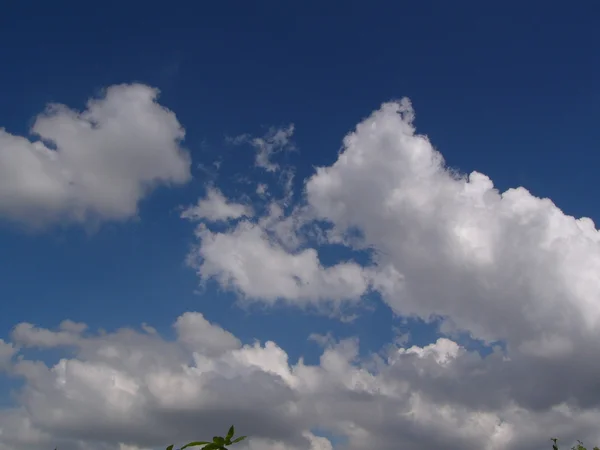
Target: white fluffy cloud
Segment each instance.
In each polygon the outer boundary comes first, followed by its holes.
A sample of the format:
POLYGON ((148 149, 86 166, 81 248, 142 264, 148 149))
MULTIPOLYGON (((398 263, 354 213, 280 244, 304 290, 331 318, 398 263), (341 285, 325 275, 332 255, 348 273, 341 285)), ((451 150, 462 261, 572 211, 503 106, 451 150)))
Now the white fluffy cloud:
MULTIPOLYGON (((426 136, 415 133, 413 106, 406 100, 384 104, 344 138, 342 150, 332 166, 319 168, 306 182, 304 203, 285 214, 275 201, 266 216, 215 232, 206 227, 197 229, 198 245, 192 253, 201 279, 215 279, 223 286, 268 304, 279 298, 298 305, 345 300, 357 302, 364 294, 375 290, 397 315, 418 317, 426 321, 441 318, 441 331, 452 337, 459 331, 488 343, 501 342, 506 352, 498 350, 484 358, 477 354, 461 353, 451 340, 438 341, 435 352, 430 348, 404 352, 406 358, 428 353, 419 372, 398 363, 387 369, 387 376, 404 381, 419 393, 411 405, 443 422, 445 416, 485 423, 489 434, 502 443, 509 435, 527 441, 550 429, 543 424, 554 423, 558 435, 582 432, 600 407, 598 380, 600 376, 600 233, 591 219, 567 216, 550 200, 535 197, 521 186, 500 193, 486 175, 476 172, 464 176, 449 169, 426 136), (320 263, 318 243, 345 243, 350 249, 371 252, 371 263, 362 266, 349 260, 327 267, 320 263), (558 426, 558 416, 578 410, 579 420, 563 418, 573 426, 558 426), (528 432, 520 422, 532 423, 528 432)), ((453 422, 441 435, 451 435, 460 422, 453 422)), ((476 438, 464 432, 466 448, 476 438)))
POLYGON ((392 308, 401 315, 417 315, 424 318, 434 315, 448 316, 454 325, 486 340, 509 339, 511 344, 528 347, 529 351, 546 352, 551 346, 558 353, 557 340, 563 341, 560 347, 567 351, 574 330, 595 333, 600 323, 600 281, 596 274, 600 271, 600 234, 590 219, 576 219, 566 215, 549 200, 536 198, 523 188, 511 189, 503 193, 497 191, 488 177, 475 171, 467 176, 458 175, 445 168, 441 154, 436 152, 426 137, 415 133, 412 108, 408 102, 385 104, 344 139, 344 150, 332 167, 320 168, 306 184, 307 199, 317 216, 332 223, 340 233, 352 228, 360 230, 363 237, 357 245, 374 249, 380 274, 374 282, 392 308))
POLYGON ((174 113, 157 103, 158 90, 139 84, 109 86, 102 98, 89 100, 85 111, 79 112, 62 105, 51 105, 37 117, 30 133, 40 139, 33 141, 25 137, 15 136, 0 128, 0 216, 17 223, 39 228, 58 223, 94 223, 125 220, 137 215, 139 201, 160 184, 182 184, 190 179, 190 157, 180 145, 185 133, 174 113))
MULTIPOLYGON (((25 358, 14 359, 8 372, 25 380, 15 407, 0 412, 0 450, 48 448, 79 449, 146 449, 208 437, 234 423, 239 432, 251 436, 250 440, 239 446, 240 450, 257 448, 331 450, 332 442, 316 434, 318 429, 339 437, 336 448, 356 450, 372 447, 389 450, 396 448, 411 450, 441 447, 451 449, 544 449, 551 433, 558 433, 565 441, 578 437, 592 442, 600 439, 597 426, 600 410, 572 408, 563 403, 543 411, 529 411, 512 402, 507 392, 499 392, 505 401, 494 408, 468 405, 433 395, 428 382, 435 378, 448 389, 466 389, 460 377, 467 365, 476 370, 480 359, 450 340, 442 339, 423 348, 392 348, 385 359, 363 360, 358 357, 357 340, 329 341, 317 365, 290 361, 285 351, 273 342, 243 345, 232 335, 217 325, 209 323, 200 313, 188 312, 175 321, 178 339, 168 342, 156 334, 125 328, 109 334, 77 334, 77 340, 65 341, 61 332, 30 327, 17 327, 13 338, 22 343, 25 329, 45 334, 57 349, 75 342, 75 351, 52 366, 25 358)), ((36 339, 28 339, 29 345, 35 345, 36 339)))
POLYGON ((234 289, 250 299, 257 299, 273 303, 279 300, 309 303, 328 302, 338 303, 344 300, 356 301, 365 293, 368 287, 367 276, 362 267, 355 263, 343 262, 330 267, 324 267, 320 264, 317 252, 311 248, 290 253, 260 225, 244 221, 239 223, 234 230, 226 232, 213 232, 206 227, 199 227, 196 232, 201 244, 190 253, 189 260, 203 279, 215 278, 223 286, 234 289))
MULTIPOLYGON (((359 230, 362 237, 351 242, 355 248, 373 248, 376 270, 371 284, 398 315, 424 318, 444 317, 444 331, 461 330, 480 340, 505 342, 512 363, 498 365, 498 373, 487 380, 498 389, 507 389, 518 404, 535 409, 548 408, 562 401, 572 401, 581 406, 597 407, 600 403, 597 380, 600 375, 600 302, 600 234, 590 218, 577 219, 566 215, 548 199, 537 198, 522 187, 499 193, 487 176, 476 172, 464 177, 445 168, 442 158, 425 136, 416 134, 412 122, 414 116, 410 102, 405 102, 385 104, 344 139, 344 149, 333 166, 321 168, 306 184, 307 201, 316 216, 333 224, 336 234, 342 235, 348 230, 359 230)), ((482 402, 487 396, 484 386, 479 386, 482 402)), ((473 378, 472 391, 476 389, 475 375, 468 375, 466 379, 473 378)))

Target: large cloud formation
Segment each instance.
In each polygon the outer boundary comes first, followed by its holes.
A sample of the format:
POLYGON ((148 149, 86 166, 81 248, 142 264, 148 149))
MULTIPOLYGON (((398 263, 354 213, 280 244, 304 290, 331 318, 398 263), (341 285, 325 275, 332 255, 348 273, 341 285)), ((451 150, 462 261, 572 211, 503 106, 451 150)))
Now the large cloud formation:
MULTIPOLYGON (((451 365, 429 365, 419 374, 399 364, 389 368, 391 373, 437 406, 426 410, 437 416, 448 408, 449 419, 462 411, 468 415, 478 411, 499 427, 494 439, 490 433, 485 445, 496 442, 499 448, 527 448, 527 440, 550 429, 571 435, 571 431, 584 433, 589 419, 597 417, 600 398, 600 234, 591 219, 567 216, 550 200, 535 197, 522 186, 499 193, 489 178, 482 173, 461 174, 446 167, 442 156, 424 135, 415 133, 413 108, 408 100, 383 104, 344 138, 342 150, 333 165, 319 168, 305 183, 304 202, 287 213, 272 214, 274 203, 268 216, 236 222, 227 230, 213 231, 203 223, 196 232, 200 241, 190 256, 202 280, 214 279, 250 300, 271 303, 278 299, 301 306, 313 303, 359 298, 374 290, 397 315, 417 317, 426 321, 441 320, 441 331, 450 337, 463 333, 488 345, 501 344, 490 356, 458 352, 451 365), (328 268, 319 262, 318 244, 345 244, 349 249, 370 252, 370 262, 364 265, 344 260, 328 268), (279 229, 284 229, 295 245, 284 243, 279 229), (552 424, 555 428, 537 428, 536 423, 552 424), (347 276, 330 278, 342 268, 347 276), (562 426, 554 419, 565 413, 562 426), (529 431, 519 425, 526 418, 529 431)), ((477 439, 464 435, 466 448, 477 439)), ((443 436, 455 436, 452 424, 443 436)))
MULTIPOLYGON (((344 151, 331 167, 321 169, 305 184, 308 201, 318 217, 333 224, 336 234, 343 234, 349 229, 359 229, 362 237, 353 241, 352 246, 374 248, 375 270, 371 284, 397 314, 428 319, 437 315, 446 319, 443 328, 466 331, 476 340, 505 342, 512 363, 501 365, 492 377, 496 388, 505 387, 524 406, 537 409, 548 408, 560 401, 572 401, 581 406, 599 405, 600 345, 600 234, 590 219, 576 219, 566 215, 548 199, 536 198, 523 188, 511 189, 503 193, 497 191, 488 177, 475 171, 466 177, 445 168, 442 158, 425 136, 416 134, 412 122, 414 116, 410 103, 405 102, 385 104, 344 139, 344 151)), ((490 395, 481 392, 481 401, 490 395)))
POLYGON ((109 87, 101 98, 89 100, 85 111, 77 112, 63 105, 50 105, 47 110, 36 118, 30 132, 40 140, 32 141, 27 138, 13 135, 0 128, 0 216, 19 224, 38 229, 58 223, 97 224, 101 222, 126 220, 137 214, 139 201, 159 184, 182 184, 190 179, 190 156, 180 145, 185 133, 174 113, 157 103, 158 90, 142 84, 124 84, 109 87))
MULTIPOLYGON (((549 200, 536 198, 522 187, 498 193, 488 176, 475 172, 465 176, 450 170, 426 137, 415 132, 412 105, 406 100, 384 104, 347 135, 336 162, 320 169, 306 181, 302 203, 290 207, 288 184, 282 201, 263 194, 264 208, 227 198, 215 187, 183 216, 197 222, 197 241, 188 258, 203 281, 214 280, 247 300, 272 304, 279 299, 295 306, 352 304, 375 292, 398 315, 440 320, 443 337, 423 347, 392 345, 367 357, 359 357, 357 340, 321 339, 325 347, 317 365, 289 360, 287 353, 274 342, 243 344, 237 337, 193 311, 175 320, 176 340, 168 341, 147 325, 142 332, 127 328, 111 333, 92 333, 84 325, 66 320, 55 330, 41 329, 32 324, 18 324, 8 341, 0 341, 0 369, 24 381, 13 407, 0 411, 0 450, 59 448, 64 450, 103 449, 144 449, 206 437, 235 423, 240 432, 253 437, 239 449, 343 450, 444 448, 448 449, 525 450, 548 448, 553 434, 567 444, 579 438, 592 445, 600 442, 600 353, 599 300, 600 238, 592 220, 568 217, 549 200), (321 244, 342 244, 371 258, 322 263, 321 244), (459 331, 494 347, 484 356, 459 344, 459 331), (62 359, 51 365, 27 356, 28 349, 64 351, 62 359)), ((281 169, 274 163, 263 168, 268 175, 281 169)))
POLYGON ((575 409, 563 402, 541 411, 532 411, 511 400, 509 392, 491 384, 486 389, 499 401, 486 406, 470 393, 464 376, 490 380, 485 367, 503 364, 503 355, 493 354, 490 364, 445 337, 425 347, 389 348, 385 358, 358 358, 357 339, 328 342, 317 365, 289 361, 287 353, 273 342, 243 344, 225 329, 207 321, 199 312, 187 312, 175 321, 176 341, 166 341, 147 325, 144 331, 124 328, 112 333, 91 334, 82 326, 48 330, 21 323, 12 334, 13 346, 20 351, 30 348, 69 349, 69 355, 52 366, 25 357, 13 358, 5 370, 25 381, 14 407, 0 412, 0 450, 52 448, 56 446, 65 450, 102 449, 147 449, 206 437, 234 422, 240 432, 251 434, 251 439, 239 448, 332 450, 332 441, 318 434, 321 429, 336 437, 336 447, 357 450, 368 448, 417 450, 423 448, 474 449, 540 449, 551 431, 565 438, 599 439, 597 425, 600 415, 596 409, 575 409))

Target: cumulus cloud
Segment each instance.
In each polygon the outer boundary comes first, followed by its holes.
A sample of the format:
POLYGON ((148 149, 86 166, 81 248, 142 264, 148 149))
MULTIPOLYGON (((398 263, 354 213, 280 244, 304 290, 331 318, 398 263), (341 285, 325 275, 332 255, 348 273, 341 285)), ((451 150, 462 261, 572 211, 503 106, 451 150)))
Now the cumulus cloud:
MULTIPOLYGON (((286 351, 273 342, 246 344, 199 313, 188 312, 175 320, 176 339, 170 342, 145 323, 140 332, 125 327, 113 333, 94 334, 83 324, 66 320, 54 331, 26 323, 16 325, 9 341, 0 341, 0 369, 24 382, 14 407, 0 411, 0 450, 44 448, 81 449, 144 449, 206 437, 235 423, 238 430, 253 437, 239 448, 331 450, 436 448, 506 450, 543 448, 553 434, 565 441, 599 442, 600 400, 600 303, 600 236, 592 220, 569 217, 548 199, 537 198, 522 187, 499 192, 488 177, 477 172, 466 175, 449 170, 426 136, 417 134, 409 100, 384 104, 347 135, 337 159, 330 167, 320 167, 306 182, 303 202, 289 209, 291 181, 278 201, 270 194, 260 213, 250 214, 247 206, 229 200, 215 187, 185 217, 203 222, 195 229, 197 241, 188 258, 203 282, 212 279, 246 299, 272 304, 279 300, 295 305, 356 304, 374 290, 396 315, 441 320, 442 337, 427 345, 405 348, 402 337, 379 353, 360 358, 357 338, 338 342, 332 335, 310 337, 325 347, 317 365, 290 360, 286 351), (336 243, 371 255, 367 263, 344 259, 327 265, 322 262, 319 245, 336 243), (495 346, 488 356, 465 348, 451 337, 461 332, 495 346), (26 349, 61 351, 67 346, 69 353, 52 366, 27 356, 26 349), (337 437, 335 444, 315 430, 337 437)), ((118 221, 133 214, 114 215, 115 196, 87 197, 86 189, 99 186, 99 173, 125 189, 159 181, 134 164, 140 185, 123 181, 127 160, 119 160, 117 172, 94 152, 76 153, 74 143, 93 142, 77 137, 84 133, 107 133, 115 124, 108 94, 80 114, 61 110, 42 117, 54 126, 36 128, 47 143, 26 142, 37 161, 35 179, 49 184, 39 191, 57 200, 37 215, 11 215, 15 219, 46 224, 65 219, 84 224, 91 216, 118 221), (82 187, 69 194, 73 182, 82 187)), ((270 159, 275 150, 265 143, 288 141, 281 137, 255 142, 263 169, 276 171, 270 159)), ((147 107, 179 129, 176 119, 151 97, 129 112, 138 113, 147 107)), ((22 186, 28 172, 8 183, 0 176, 0 186, 22 186)), ((174 154, 181 155, 176 132, 168 141, 174 154)), ((176 170, 160 178, 160 182, 177 182, 176 170)), ((3 212, 26 209, 6 209, 7 189, 1 188, 3 212)))
POLYGON ((427 321, 433 317, 445 317, 444 330, 464 330, 473 337, 489 342, 503 341, 514 363, 504 378, 516 382, 519 374, 525 377, 519 384, 510 387, 523 403, 535 408, 545 408, 557 401, 573 399, 582 404, 597 404, 600 400, 595 380, 600 373, 598 340, 600 336, 600 280, 597 276, 600 266, 600 234, 589 218, 578 219, 566 215, 548 199, 537 198, 521 187, 499 193, 488 176, 475 172, 463 176, 446 168, 442 157, 425 136, 416 134, 413 124, 414 113, 409 101, 385 104, 344 139, 344 149, 333 166, 320 168, 306 183, 307 202, 318 217, 331 223, 339 235, 352 229, 360 231, 361 239, 353 241, 355 248, 372 248, 377 269, 371 287, 380 291, 385 301, 400 316, 419 316, 427 321), (567 367, 580 366, 574 375, 567 367))
POLYGON ((273 304, 278 300, 312 303, 323 301, 339 302, 345 300, 357 300, 366 292, 368 285, 366 274, 358 264, 349 262, 327 267, 321 265, 316 251, 311 248, 290 253, 274 238, 269 236, 262 226, 243 220, 234 230, 225 232, 214 232, 205 227, 199 227, 196 232, 200 243, 190 254, 188 259, 204 280, 215 278, 222 286, 233 289, 249 299, 259 299, 273 304))
MULTIPOLYGON (((306 184, 308 202, 319 217, 332 223, 340 233, 354 227, 362 233, 362 245, 375 249, 380 275, 374 282, 393 309, 401 315, 417 315, 424 318, 434 315, 449 316, 454 325, 488 341, 511 338, 511 343, 523 345, 532 339, 541 338, 541 327, 551 334, 579 327, 591 331, 596 329, 600 318, 600 283, 595 275, 600 267, 600 235, 590 219, 575 219, 564 214, 550 200, 536 198, 523 188, 511 189, 503 193, 497 191, 488 177, 475 171, 467 176, 457 174, 445 168, 441 154, 436 151, 425 136, 416 134, 412 123, 413 113, 409 102, 384 104, 345 138, 343 151, 333 166, 320 168, 306 184)), ((556 337, 546 336, 546 345, 553 346, 556 337)))
MULTIPOLYGON (((478 436, 463 432, 463 449, 487 434, 487 448, 506 448, 505 439, 518 440, 525 449, 553 422, 557 434, 583 433, 600 406, 600 346, 600 234, 592 220, 567 216, 551 200, 536 197, 521 186, 500 193, 489 177, 476 171, 466 175, 450 169, 425 135, 416 133, 412 104, 406 99, 383 104, 345 137, 338 158, 331 166, 321 167, 306 181, 303 203, 287 213, 280 202, 271 203, 265 216, 215 232, 207 228, 197 229, 198 245, 194 250, 201 279, 216 279, 222 286, 271 305, 276 297, 301 306, 344 299, 357 304, 363 295, 375 290, 397 316, 440 321, 440 331, 450 337, 463 333, 488 345, 501 344, 487 357, 463 350, 448 338, 426 347, 398 352, 404 364, 391 364, 379 378, 401 380, 417 392, 408 402, 430 420, 444 424, 432 445, 442 446, 443 439, 468 422, 477 422, 488 431, 478 436), (319 244, 343 244, 350 250, 370 253, 369 263, 362 265, 350 260, 327 266, 320 262, 319 244), (556 425, 561 415, 573 426, 556 425), (419 371, 405 362, 418 360, 419 371), (578 419, 567 419, 577 410, 578 419), (317 230, 311 237, 305 230, 317 230)), ((377 423, 366 431, 356 428, 353 441, 371 445, 377 423)), ((425 428, 412 428, 415 445, 428 433, 425 428)), ((402 439, 411 440, 403 429, 402 439)))
MULTIPOLYGON (((86 449, 146 449, 208 437, 234 423, 239 433, 251 435, 250 439, 239 446, 240 450, 258 448, 332 450, 332 442, 315 430, 337 437, 336 449, 357 450, 372 447, 387 449, 401 448, 411 450, 440 447, 451 449, 543 449, 550 432, 559 434, 565 441, 578 437, 592 442, 600 439, 597 426, 600 415, 598 409, 582 410, 563 403, 543 411, 530 411, 514 403, 507 391, 496 391, 504 399, 495 406, 467 405, 459 400, 435 395, 430 383, 436 380, 449 390, 466 389, 465 382, 459 378, 467 366, 475 367, 481 358, 445 337, 425 347, 392 348, 384 358, 358 358, 358 339, 323 340, 325 348, 317 365, 306 365, 303 360, 290 361, 286 351, 273 342, 243 344, 229 332, 207 321, 199 312, 187 312, 173 324, 177 331, 176 341, 168 341, 159 336, 124 328, 112 333, 97 334, 89 332, 75 343, 75 352, 50 367, 40 361, 20 357, 10 372, 24 381, 15 406, 0 413, 0 450, 41 448, 86 449)), ((62 342, 60 332, 35 327, 37 331, 56 342, 62 342)))
MULTIPOLYGON (((218 429, 226 429, 232 420, 240 431, 252 429, 253 438, 248 444, 252 449, 265 444, 267 448, 329 449, 323 439, 312 434, 298 406, 297 394, 292 386, 295 382, 286 353, 273 342, 242 346, 238 339, 217 325, 209 323, 200 313, 188 312, 178 318, 174 325, 177 332, 177 341, 169 342, 156 335, 125 328, 113 333, 95 335, 91 333, 76 340, 76 357, 62 359, 50 368, 42 362, 21 357, 12 367, 11 373, 24 379, 25 384, 19 395, 19 405, 0 413, 0 446, 1 450, 58 446, 65 449, 149 448, 210 436, 218 429)), ((25 325, 16 325, 16 330, 35 329, 36 334, 58 345, 65 343, 63 332, 25 325)), ((15 338, 24 333, 14 333, 15 338)))
POLYGON ((186 219, 195 220, 207 220, 213 222, 224 221, 232 219, 237 219, 244 216, 250 217, 253 215, 252 208, 246 205, 230 202, 222 193, 218 188, 209 188, 205 197, 200 199, 196 205, 188 207, 182 212, 181 217, 186 219))
MULTIPOLYGON (((443 158, 424 135, 417 134, 413 125, 414 113, 409 100, 387 103, 363 121, 346 137, 337 161, 329 167, 322 167, 306 182, 306 206, 299 221, 305 223, 313 219, 327 222, 331 227, 327 234, 328 242, 344 242, 353 249, 371 251, 373 263, 366 268, 346 261, 343 267, 352 271, 341 285, 353 287, 342 295, 361 295, 370 289, 379 291, 387 304, 400 316, 415 316, 427 320, 442 318, 444 332, 461 331, 489 343, 499 341, 505 343, 513 360, 519 359, 533 373, 543 373, 549 384, 558 386, 548 397, 534 389, 522 388, 521 398, 534 408, 547 406, 556 398, 574 397, 581 402, 592 402, 589 392, 600 369, 596 343, 600 335, 600 282, 596 274, 600 271, 600 234, 590 218, 577 219, 566 215, 548 199, 537 198, 522 187, 499 192, 488 177, 478 172, 462 175, 445 167, 443 158), (580 375, 564 382, 567 365, 578 365, 580 375)), ((206 258, 199 275, 215 278, 223 284, 269 302, 277 295, 304 306, 308 299, 323 301, 341 297, 338 290, 304 289, 294 285, 295 280, 303 280, 299 261, 311 260, 311 279, 324 279, 328 269, 319 264, 318 251, 305 247, 300 254, 269 243, 265 232, 255 225, 247 224, 220 234, 201 232, 206 258), (275 268, 267 264, 257 265, 246 253, 236 256, 235 263, 210 261, 216 253, 209 249, 242 247, 242 240, 257 252, 278 249, 270 258, 277 263, 275 268), (261 287, 268 280, 282 289, 261 287), (272 280, 286 280, 281 285, 272 280)), ((298 229, 291 227, 289 235, 294 236, 298 229)), ((276 223, 285 223, 286 218, 280 217, 276 223)))
POLYGON ((125 84, 108 87, 101 98, 89 99, 86 110, 80 112, 58 104, 49 105, 46 111, 37 116, 30 132, 37 140, 11 134, 0 128, 0 215, 13 222, 35 228, 40 228, 59 223, 84 224, 126 220, 137 214, 139 202, 157 186, 182 184, 190 179, 190 156, 180 145, 185 133, 175 114, 157 103, 158 90, 142 84, 125 84))

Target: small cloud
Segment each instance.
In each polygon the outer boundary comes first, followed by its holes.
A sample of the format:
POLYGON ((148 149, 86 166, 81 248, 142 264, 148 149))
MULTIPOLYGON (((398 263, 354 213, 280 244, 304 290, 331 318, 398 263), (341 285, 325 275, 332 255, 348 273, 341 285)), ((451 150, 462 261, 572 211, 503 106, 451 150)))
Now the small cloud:
POLYGON ((257 186, 256 191, 257 194, 261 196, 262 196, 266 195, 268 188, 268 186, 267 185, 263 183, 259 183, 257 186))
POLYGON ((47 109, 36 117, 30 133, 38 140, 11 134, 0 127, 0 204, 0 216, 14 223, 38 230, 60 224, 79 224, 92 226, 111 221, 123 221, 136 217, 139 204, 153 189, 161 185, 179 185, 190 181, 191 155, 180 145, 186 133, 174 113, 158 103, 159 90, 142 84, 122 84, 109 87, 101 98, 90 99, 85 110, 80 112, 63 105, 49 105, 47 109))
MULTIPOLYGON (((196 229, 198 243, 188 256, 188 261, 192 267, 196 268, 202 280, 214 279, 223 287, 237 291, 247 300, 257 300, 272 304, 281 300, 304 306, 315 305, 339 307, 342 303, 356 303, 369 290, 369 273, 357 264, 352 262, 343 262, 326 268, 320 262, 317 251, 312 248, 291 252, 269 233, 268 229, 278 232, 266 223, 256 224, 241 220, 236 227, 225 232, 213 232, 205 227, 196 229)), ((293 234, 293 228, 283 227, 293 234)), ((285 222, 276 221, 276 224, 285 225, 285 222)))
POLYGON ((215 222, 224 221, 232 219, 237 219, 244 216, 251 217, 253 214, 252 208, 248 206, 228 201, 219 189, 214 188, 210 188, 205 198, 200 199, 196 205, 188 207, 181 213, 181 217, 190 220, 201 220, 205 219, 211 222, 215 222))

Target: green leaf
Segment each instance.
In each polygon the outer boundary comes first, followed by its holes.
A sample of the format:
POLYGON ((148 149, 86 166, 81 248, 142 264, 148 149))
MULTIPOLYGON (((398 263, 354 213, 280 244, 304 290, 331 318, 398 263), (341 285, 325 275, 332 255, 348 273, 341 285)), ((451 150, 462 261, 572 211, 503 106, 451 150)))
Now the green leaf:
POLYGON ((242 436, 240 437, 239 437, 232 441, 232 444, 239 442, 246 438, 248 436, 242 436))
MULTIPOLYGON (((202 445, 207 444, 211 444, 210 442, 204 441, 195 441, 187 444, 180 448, 182 449, 179 450, 182 450, 189 447, 202 445)), ((168 450, 172 450, 172 445, 171 448, 166 449, 168 450)))
POLYGON ((230 443, 232 438, 234 434, 234 427, 233 425, 230 427, 225 439, 227 443, 230 443))
POLYGON ((214 438, 213 436, 213 443, 220 445, 218 446, 222 446, 225 444, 225 440, 223 437, 219 436, 215 436, 214 438))
POLYGON ((169 445, 166 449, 167 450, 172 450, 174 446, 174 444, 169 445))
POLYGON ((202 448, 202 450, 216 450, 220 448, 221 446, 215 443, 208 443, 207 445, 202 448))

